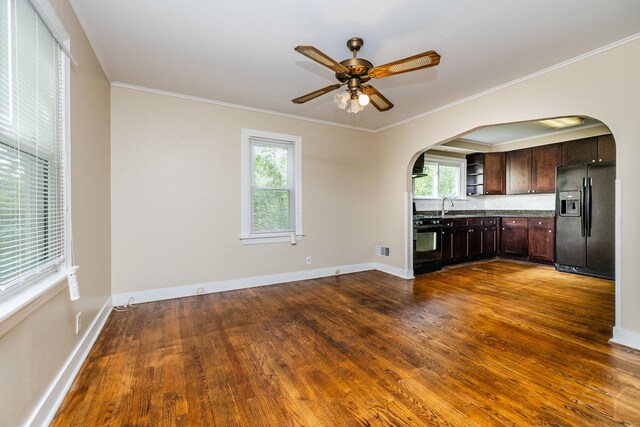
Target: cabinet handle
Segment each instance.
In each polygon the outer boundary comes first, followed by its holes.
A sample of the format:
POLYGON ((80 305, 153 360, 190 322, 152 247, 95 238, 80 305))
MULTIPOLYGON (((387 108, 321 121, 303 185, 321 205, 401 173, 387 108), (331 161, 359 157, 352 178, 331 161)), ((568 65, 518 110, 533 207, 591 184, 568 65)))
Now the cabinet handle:
POLYGON ((548 230, 549 233, 552 233, 552 230, 548 230))
POLYGON ((529 190, 526 192, 531 193, 531 191, 529 190))
POLYGON ((597 160, 600 162, 602 162, 602 159, 597 160))
POLYGON ((539 221, 538 224, 541 225, 542 223, 543 222, 539 221))
POLYGON ((595 158, 594 160, 593 158, 592 162, 596 162, 595 158))
POLYGON ((535 193, 536 191, 537 190, 532 190, 532 193, 535 193))
POLYGON ((515 224, 516 223, 515 219, 513 222, 512 220, 512 224, 515 224))
POLYGON ((502 229, 503 230, 505 230, 504 226, 502 229))

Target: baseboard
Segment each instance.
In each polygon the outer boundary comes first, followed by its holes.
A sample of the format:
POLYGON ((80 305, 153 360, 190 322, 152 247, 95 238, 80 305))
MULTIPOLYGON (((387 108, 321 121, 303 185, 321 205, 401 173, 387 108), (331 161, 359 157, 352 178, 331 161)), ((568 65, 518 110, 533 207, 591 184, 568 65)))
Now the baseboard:
POLYGON ((375 269, 404 279, 410 279, 414 278, 413 272, 412 270, 408 271, 403 269, 391 266, 381 263, 374 263, 375 269))
POLYGON ((611 342, 629 347, 640 350, 640 332, 623 329, 616 326, 613 329, 613 338, 610 339, 610 343, 611 342))
POLYGON ((48 426, 51 422, 91 349, 107 320, 113 306, 111 298, 109 298, 99 312, 90 326, 87 330, 38 404, 25 424, 27 426, 48 426))
POLYGON ((364 271, 376 269, 376 264, 372 263, 355 264, 278 274, 196 284, 128 293, 113 294, 113 302, 115 306, 126 304, 133 298, 133 302, 140 303, 192 296, 197 295, 197 290, 201 287, 204 294, 249 288, 325 277, 364 271))

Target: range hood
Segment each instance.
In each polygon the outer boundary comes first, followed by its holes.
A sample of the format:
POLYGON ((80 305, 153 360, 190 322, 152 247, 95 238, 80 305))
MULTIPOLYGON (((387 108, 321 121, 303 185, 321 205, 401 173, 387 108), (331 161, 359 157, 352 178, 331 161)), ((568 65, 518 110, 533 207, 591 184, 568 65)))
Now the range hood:
POLYGON ((428 174, 424 173, 424 153, 422 153, 416 160, 413 167, 412 174, 412 178, 415 178, 428 176, 428 174))

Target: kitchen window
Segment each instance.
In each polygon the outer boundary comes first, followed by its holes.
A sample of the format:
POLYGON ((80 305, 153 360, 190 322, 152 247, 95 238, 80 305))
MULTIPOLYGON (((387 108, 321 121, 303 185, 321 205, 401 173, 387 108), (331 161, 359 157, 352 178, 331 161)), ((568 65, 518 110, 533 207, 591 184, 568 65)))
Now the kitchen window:
POLYGON ((448 196, 452 198, 459 198, 463 197, 462 188, 462 183, 466 181, 465 170, 466 172, 466 160, 441 156, 426 156, 424 162, 424 166, 423 173, 427 176, 420 176, 413 179, 413 186, 414 198, 419 199, 439 199, 448 196))
POLYGON ((59 268, 65 259, 65 215, 64 152, 65 148, 66 72, 67 62, 59 43, 28 0, 9 0, 2 3, 0 14, 0 296, 21 285, 30 284, 59 268))
POLYGON ((278 242, 289 242, 294 244, 302 238, 301 197, 301 137, 247 129, 242 129, 243 155, 243 224, 241 238, 244 244, 278 242))

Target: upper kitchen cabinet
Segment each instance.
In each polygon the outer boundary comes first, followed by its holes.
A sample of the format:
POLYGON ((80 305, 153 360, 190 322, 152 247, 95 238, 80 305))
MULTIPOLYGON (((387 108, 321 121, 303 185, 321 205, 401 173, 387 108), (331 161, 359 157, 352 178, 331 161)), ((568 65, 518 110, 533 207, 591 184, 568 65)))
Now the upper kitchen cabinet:
POLYGON ((532 148, 531 180, 531 193, 555 193, 555 179, 556 169, 561 163, 561 144, 552 144, 532 148))
POLYGON ((506 153, 506 194, 524 194, 531 193, 531 148, 512 151, 506 153))
POLYGON ((505 153, 475 153, 467 155, 467 195, 501 195, 505 194, 505 153))
POLYGON ((506 190, 505 175, 505 153, 486 153, 484 160, 484 195, 504 195, 506 190))
POLYGON ((615 161, 615 142, 612 134, 595 137, 585 138, 576 140, 568 141, 562 143, 562 166, 577 164, 582 164, 611 161, 615 161))
POLYGON ((536 147, 506 152, 506 194, 555 193, 555 168, 561 164, 561 148, 560 144, 552 144, 536 147))

